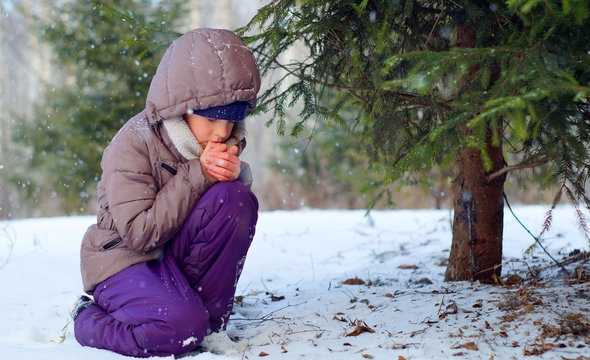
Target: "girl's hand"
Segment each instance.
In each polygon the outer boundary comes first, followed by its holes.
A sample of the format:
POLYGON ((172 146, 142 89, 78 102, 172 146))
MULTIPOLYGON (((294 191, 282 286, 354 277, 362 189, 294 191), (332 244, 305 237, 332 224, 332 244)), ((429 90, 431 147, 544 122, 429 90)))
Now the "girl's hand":
POLYGON ((227 149, 227 145, 216 143, 211 144, 211 142, 207 144, 207 145, 200 160, 204 167, 204 173, 211 181, 211 177, 218 181, 234 181, 239 177, 241 169, 241 161, 237 156, 238 150, 237 146, 233 146, 227 149))

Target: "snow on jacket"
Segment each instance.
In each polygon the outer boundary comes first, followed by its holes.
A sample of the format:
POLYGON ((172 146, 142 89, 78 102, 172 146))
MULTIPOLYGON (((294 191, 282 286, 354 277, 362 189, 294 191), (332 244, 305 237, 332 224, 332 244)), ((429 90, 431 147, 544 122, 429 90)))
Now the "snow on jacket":
MULTIPOLYGON (((212 185, 203 175, 199 158, 202 149, 181 117, 192 109, 201 109, 228 104, 237 101, 248 101, 250 113, 256 105, 256 95, 260 87, 260 76, 252 53, 235 34, 227 30, 197 29, 180 37, 171 44, 160 63, 150 85, 145 109, 127 122, 118 132, 104 152, 101 164, 103 173, 97 191, 99 205, 97 224, 90 226, 83 238, 81 249, 81 269, 84 291, 91 293, 100 282, 134 264, 158 258, 162 254, 164 245, 181 227, 197 201, 212 185)), ((245 145, 243 122, 235 125, 227 145, 245 145)), ((250 170, 242 168, 240 178, 250 170)))

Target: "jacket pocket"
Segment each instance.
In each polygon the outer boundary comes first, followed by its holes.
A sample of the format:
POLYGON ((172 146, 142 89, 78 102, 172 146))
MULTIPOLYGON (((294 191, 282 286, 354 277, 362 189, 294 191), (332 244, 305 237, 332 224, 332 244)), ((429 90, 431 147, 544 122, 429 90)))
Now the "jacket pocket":
POLYGON ((162 188, 165 184, 177 174, 177 170, 176 168, 177 164, 167 160, 161 160, 157 162, 159 163, 154 164, 154 174, 153 174, 158 190, 162 188))
POLYGON ((162 164, 161 162, 161 167, 172 175, 174 175, 173 176, 177 174, 177 170, 171 166, 163 162, 162 164))
POLYGON ((104 250, 108 250, 114 247, 123 241, 121 237, 118 237, 114 239, 105 244, 103 247, 104 250))

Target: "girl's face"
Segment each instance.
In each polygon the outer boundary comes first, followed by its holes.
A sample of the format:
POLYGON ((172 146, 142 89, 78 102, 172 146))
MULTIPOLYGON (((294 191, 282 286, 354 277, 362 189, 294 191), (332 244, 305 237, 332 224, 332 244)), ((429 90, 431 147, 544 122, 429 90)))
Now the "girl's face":
POLYGON ((204 149, 208 142, 212 142, 221 143, 226 141, 231 134, 234 124, 232 121, 217 119, 211 119, 195 114, 186 114, 185 118, 192 133, 204 149))

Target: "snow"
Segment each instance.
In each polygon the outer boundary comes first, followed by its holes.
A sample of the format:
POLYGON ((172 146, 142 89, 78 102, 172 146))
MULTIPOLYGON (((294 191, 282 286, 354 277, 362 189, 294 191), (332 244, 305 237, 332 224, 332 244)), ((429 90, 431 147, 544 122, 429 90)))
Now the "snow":
MULTIPOLYGON (((364 211, 303 210, 261 212, 256 234, 237 289, 237 302, 227 332, 233 343, 225 335, 209 338, 204 348, 210 351, 188 353, 187 359, 339 359, 423 359, 427 358, 488 359, 520 359, 527 353, 547 351, 532 359, 581 358, 590 354, 589 334, 582 336, 564 335, 539 337, 543 330, 559 329, 563 320, 577 314, 590 329, 590 282, 576 283, 553 266, 548 256, 536 249, 533 256, 523 256, 523 251, 534 241, 507 210, 505 215, 503 280, 514 274, 530 279, 529 267, 538 271, 538 280, 511 286, 495 286, 466 282, 444 282, 443 278, 451 240, 449 210, 373 211, 367 218, 364 211), (344 285, 343 280, 362 279, 363 285, 344 285)), ((95 217, 58 217, 0 222, 0 330, 0 359, 120 359, 125 357, 108 351, 82 347, 75 341, 68 311, 71 300, 80 295, 79 244, 85 229, 95 221, 95 217)), ((562 259, 573 250, 588 251, 588 243, 577 228, 574 209, 564 206, 556 209, 552 227, 544 243, 554 258, 562 259)), ((515 207, 516 216, 535 234, 541 229, 548 206, 515 207)), ((590 271, 587 263, 578 262, 565 265, 570 274, 581 265, 586 274, 590 271)))

